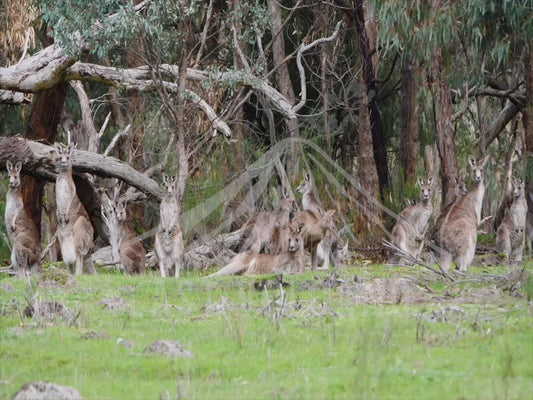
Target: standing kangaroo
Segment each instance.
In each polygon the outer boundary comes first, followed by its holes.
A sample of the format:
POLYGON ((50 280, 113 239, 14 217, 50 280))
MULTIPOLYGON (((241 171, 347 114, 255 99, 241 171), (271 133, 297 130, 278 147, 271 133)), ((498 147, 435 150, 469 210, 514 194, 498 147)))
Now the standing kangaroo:
POLYGON ((241 242, 240 252, 250 250, 256 253, 262 252, 271 241, 276 227, 281 227, 289 223, 291 215, 295 209, 295 204, 293 198, 285 197, 280 200, 279 210, 270 212, 266 211, 257 213, 244 225, 241 242))
MULTIPOLYGON (((318 246, 318 251, 320 254, 320 259, 325 268, 329 268, 331 259, 336 267, 343 256, 341 253, 340 237, 335 227, 333 225, 327 232, 325 236, 318 246)), ((308 174, 305 174, 304 178, 300 183, 296 190, 302 194, 302 210, 312 211, 317 216, 322 216, 325 212, 323 208, 315 196, 312 183, 308 174)))
POLYGON ((72 170, 72 157, 74 146, 71 142, 66 146, 56 142, 54 146, 57 154, 56 159, 58 167, 58 174, 56 180, 56 194, 58 227, 57 232, 63 259, 70 273, 75 264, 75 275, 82 275, 84 264, 88 273, 92 274, 96 274, 96 270, 89 255, 93 247, 93 228, 87 212, 78 197, 73 179, 72 170))
POLYGON ((172 268, 174 268, 174 276, 179 277, 181 266, 183 262, 184 247, 184 242, 180 224, 179 206, 177 197, 176 188, 177 177, 175 175, 171 178, 165 174, 163 176, 163 184, 165 189, 165 193, 160 205, 160 221, 155 240, 155 251, 159 261, 161 277, 165 277, 171 273, 172 268))
POLYGON ((296 189, 298 192, 302 194, 302 209, 312 211, 315 215, 320 216, 324 214, 324 209, 319 203, 314 194, 313 190, 313 186, 310 179, 309 175, 305 174, 304 178, 296 189))
POLYGON ((515 262, 521 262, 524 246, 524 231, 526 227, 526 216, 528 209, 525 194, 525 183, 521 180, 513 179, 513 200, 509 213, 503 219, 497 231, 496 240, 496 247, 499 252, 504 254, 507 262, 511 259, 515 262))
POLYGON ((119 251, 122 264, 127 275, 138 274, 144 275, 146 270, 146 251, 141 241, 132 228, 128 225, 127 218, 126 203, 121 201, 120 201, 115 205, 116 215, 120 231, 119 238, 119 251))
POLYGON ((304 248, 311 253, 311 266, 312 270, 316 270, 318 265, 317 256, 317 251, 319 243, 325 238, 328 232, 335 229, 335 225, 332 217, 336 210, 328 210, 321 217, 308 210, 304 210, 296 215, 291 222, 291 224, 295 229, 301 233, 304 243, 304 248))
POLYGON ((301 234, 293 226, 288 226, 288 234, 285 238, 286 242, 286 250, 278 254, 261 254, 251 251, 247 251, 239 253, 233 257, 227 265, 215 273, 208 276, 209 277, 225 275, 237 275, 241 274, 248 275, 268 274, 277 273, 305 273, 304 259, 301 234))
POLYGON ((41 250, 40 242, 37 229, 33 221, 25 211, 21 189, 20 173, 22 164, 19 162, 14 165, 8 161, 6 163, 9 180, 9 188, 6 196, 5 219, 5 223, 7 231, 12 243, 11 261, 14 268, 19 270, 24 273, 29 272, 33 272, 38 273, 42 272, 42 267, 40 262, 41 250))
POLYGON ((457 204, 460 199, 468 193, 468 190, 466 186, 466 177, 467 173, 465 169, 461 168, 459 172, 459 178, 455 180, 454 193, 454 197, 452 201, 442 207, 441 212, 436 220, 431 233, 431 239, 438 243, 439 241, 438 235, 441 227, 447 220, 450 212, 453 207, 457 204))
POLYGON ((472 169, 472 184, 469 192, 456 203, 450 211, 447 219, 442 225, 438 233, 438 244, 440 248, 441 267, 445 272, 449 271, 452 261, 454 260, 460 272, 466 272, 468 267, 474 258, 477 241, 477 227, 480 222, 482 204, 485 191, 484 174, 484 167, 488 159, 488 155, 477 162, 472 156, 469 161, 472 169))
MULTIPOLYGON (((430 178, 425 182, 420 176, 417 181, 421 188, 420 202, 414 204, 407 207, 399 214, 397 222, 392 231, 393 241, 396 246, 414 258, 418 258, 422 250, 424 243, 424 239, 433 211, 432 199, 433 189, 433 178, 430 178)), ((406 259, 403 263, 409 263, 406 259)))

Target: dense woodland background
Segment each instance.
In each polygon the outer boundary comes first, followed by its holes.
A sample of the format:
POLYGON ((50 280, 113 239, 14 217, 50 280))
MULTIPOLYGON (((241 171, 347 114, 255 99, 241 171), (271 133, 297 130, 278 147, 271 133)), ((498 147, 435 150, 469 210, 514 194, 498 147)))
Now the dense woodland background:
MULTIPOLYGON (((83 150, 115 157, 144 175, 147 184, 161 181, 162 171, 178 174, 186 244, 236 228, 254 210, 274 207, 282 186, 295 188, 306 170, 311 173, 324 207, 336 209, 339 227, 351 224, 349 240, 353 247, 378 247, 394 223, 394 213, 405 207, 405 199, 417 198, 416 177, 433 175, 440 178, 435 205, 452 196, 454 183, 470 155, 491 154, 483 216, 493 215, 482 228, 493 233, 505 212, 511 173, 530 182, 533 176, 533 0, 422 0, 250 1, 125 1, 5 0, 0 7, 0 136, 17 136, 49 144, 70 138, 83 150)), ((53 191, 53 167, 36 161, 23 166, 26 206, 41 228, 44 242, 55 231, 53 191)), ((98 224, 100 208, 97 196, 90 196, 95 187, 114 187, 121 174, 103 167, 85 166, 76 172, 92 172, 95 179, 79 173, 78 184, 94 223, 98 224)), ((149 232, 158 222, 158 190, 132 205, 132 221, 139 233, 149 232)), ((0 166, 8 159, 25 159, 23 144, 5 140, 0 151, 0 166)), ((7 184, 1 186, 2 215, 7 184)))

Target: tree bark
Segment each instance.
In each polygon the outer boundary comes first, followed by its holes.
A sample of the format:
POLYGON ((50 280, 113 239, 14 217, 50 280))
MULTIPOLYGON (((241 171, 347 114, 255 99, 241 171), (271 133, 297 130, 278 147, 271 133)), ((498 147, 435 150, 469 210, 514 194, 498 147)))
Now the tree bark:
POLYGON ((401 107, 401 111, 402 125, 400 135, 400 158, 405 181, 412 183, 416 182, 417 167, 417 163, 419 151, 419 126, 418 111, 416 101, 418 86, 415 75, 413 72, 414 65, 411 59, 406 58, 403 62, 402 69, 402 85, 403 99, 401 107))
POLYGON ((453 199, 455 195, 454 190, 454 183, 458 176, 458 167, 455 137, 455 131, 452 124, 452 106, 450 90, 446 81, 443 76, 443 63, 441 49, 437 48, 432 56, 431 68, 432 87, 434 103, 435 132, 437 148, 441 162, 442 170, 442 204, 449 204, 453 199))
POLYGON ((362 63, 362 67, 363 81, 366 87, 366 92, 368 99, 368 105, 370 121, 370 127, 372 134, 372 145, 374 158, 378 176, 381 195, 384 196, 386 190, 389 186, 389 176, 385 137, 384 136, 382 119, 377 99, 377 89, 372 58, 373 52, 365 27, 364 0, 354 0, 354 7, 349 7, 344 0, 337 0, 340 6, 344 7, 354 25, 359 45, 362 63))
MULTIPOLYGON (((376 222, 380 217, 380 210, 375 205, 375 201, 373 201, 377 196, 379 192, 379 180, 372 150, 372 137, 370 117, 370 113, 368 107, 362 106, 359 111, 358 142, 359 140, 359 175, 361 190, 358 196, 360 206, 358 218, 358 222, 356 225, 356 233, 364 233, 367 238, 369 234, 372 236, 377 225, 376 222)), ((364 90, 362 96, 363 104, 366 104, 367 98, 364 90)))
MULTIPOLYGON (((267 5, 270 13, 271 31, 273 40, 272 47, 274 65, 276 69, 276 79, 279 90, 285 99, 292 105, 296 104, 296 99, 293 88, 288 66, 286 60, 286 54, 280 5, 277 0, 267 0, 267 5)), ((289 176, 294 179, 298 168, 298 147, 295 142, 291 146, 289 165, 289 176)), ((295 114, 287 119, 288 138, 295 139, 299 137, 299 123, 295 114)))
MULTIPOLYGON (((26 138, 36 141, 41 141, 45 143, 54 143, 57 132, 57 127, 60 121, 60 112, 66 99, 67 87, 65 82, 54 87, 39 93, 36 96, 27 127, 26 134, 26 138)), ((42 205, 44 182, 33 177, 24 175, 21 181, 23 198, 26 210, 36 226, 40 236, 41 234, 42 205)))
MULTIPOLYGON (((9 160, 13 162, 22 161, 24 174, 30 175, 40 180, 56 181, 56 164, 54 160, 54 148, 51 146, 17 137, 0 137, 0 166, 5 168, 5 162, 9 160)), ((136 187, 140 191, 161 200, 162 194, 157 182, 137 171, 126 164, 113 157, 108 157, 98 154, 81 150, 74 150, 73 165, 74 172, 80 173, 85 172, 103 177, 120 179, 129 185, 136 187)))

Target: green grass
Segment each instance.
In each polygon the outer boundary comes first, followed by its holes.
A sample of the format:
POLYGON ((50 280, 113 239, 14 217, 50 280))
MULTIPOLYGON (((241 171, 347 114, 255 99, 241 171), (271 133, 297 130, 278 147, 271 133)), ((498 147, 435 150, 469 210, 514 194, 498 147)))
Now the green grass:
MULTIPOLYGON (((345 268, 340 276, 349 283, 356 273, 360 278, 414 276, 436 291, 433 299, 420 304, 358 304, 344 291, 320 287, 319 280, 327 275, 324 271, 285 278, 291 285, 285 290, 285 306, 267 306, 280 291, 258 292, 253 288, 254 278, 240 277, 204 279, 186 271, 180 279, 162 279, 154 273, 146 277, 128 277, 113 273, 79 277, 77 287, 36 288, 35 293, 40 299, 55 300, 80 314, 72 325, 60 318, 40 323, 20 315, 27 304, 25 296, 31 296, 28 283, 21 279, 0 276, 0 285, 11 284, 15 290, 10 292, 0 288, 0 398, 10 398, 25 382, 44 380, 75 387, 88 399, 155 399, 168 393, 175 399, 178 385, 184 397, 202 399, 239 398, 338 399, 522 399, 533 398, 533 310, 526 297, 509 296, 506 292, 466 303, 460 299, 472 299, 477 290, 495 286, 491 283, 468 282, 450 285, 413 269, 399 269, 382 266, 345 268), (178 340, 196 355, 191 359, 171 359, 142 353, 145 347, 159 339, 178 340), (130 303, 126 309, 106 310, 100 300, 118 296, 130 303), (432 321, 430 317, 446 307, 461 307, 459 312, 448 311, 447 320, 432 321), (118 337, 135 343, 132 349, 117 345, 118 337)), ((490 269, 490 274, 501 273, 506 269, 490 269)), ((486 269, 474 269, 480 276, 486 269)))

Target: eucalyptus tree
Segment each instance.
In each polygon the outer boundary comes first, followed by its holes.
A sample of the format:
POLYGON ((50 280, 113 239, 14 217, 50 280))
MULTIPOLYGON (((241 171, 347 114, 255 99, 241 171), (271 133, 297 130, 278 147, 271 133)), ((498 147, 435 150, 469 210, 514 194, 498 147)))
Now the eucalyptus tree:
POLYGON ((415 0, 407 2, 395 0, 384 2, 374 1, 380 27, 378 46, 382 57, 394 57, 399 53, 403 58, 413 60, 420 66, 422 82, 421 98, 430 95, 432 106, 427 108, 427 102, 420 102, 424 114, 433 116, 433 129, 442 167, 442 177, 444 202, 453 195, 453 183, 457 178, 458 166, 457 155, 458 131, 465 130, 468 123, 478 125, 475 143, 478 152, 485 152, 487 148, 519 110, 524 110, 526 100, 524 60, 531 50, 532 26, 531 14, 532 8, 531 1, 490 0, 466 0, 454 2, 435 0, 430 2, 415 0), (476 103, 477 109, 472 110, 471 99, 485 99, 476 103), (478 120, 471 118, 477 113, 478 120))

